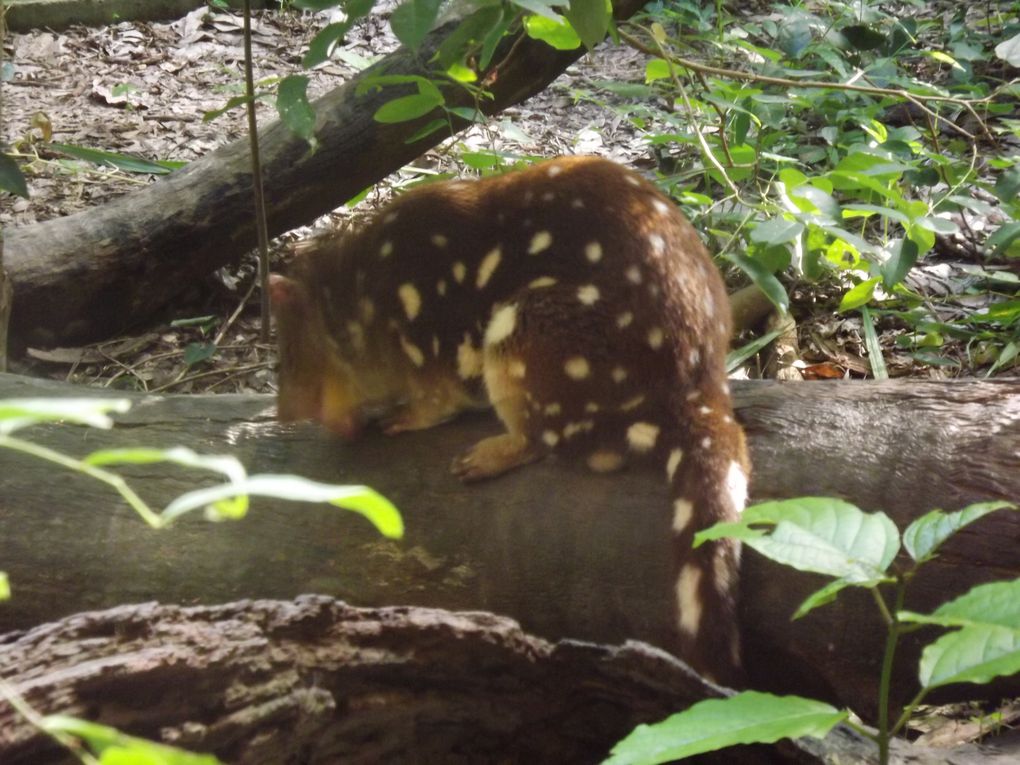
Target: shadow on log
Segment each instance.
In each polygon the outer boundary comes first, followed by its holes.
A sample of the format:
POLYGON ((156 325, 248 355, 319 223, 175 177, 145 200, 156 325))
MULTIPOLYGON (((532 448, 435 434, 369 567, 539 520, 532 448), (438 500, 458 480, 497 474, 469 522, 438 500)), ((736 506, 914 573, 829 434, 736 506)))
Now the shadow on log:
MULTIPOLYGON (((331 441, 313 425, 281 425, 272 419, 273 402, 264 396, 143 397, 110 433, 57 426, 29 430, 25 436, 73 455, 112 445, 188 446, 205 453, 233 453, 253 472, 296 472, 319 481, 370 484, 394 500, 404 513, 409 532, 401 544, 382 540, 358 517, 325 508, 259 500, 243 523, 213 525, 187 518, 170 532, 152 532, 104 486, 21 455, 4 454, 0 493, 0 565, 11 574, 15 598, 0 610, 0 631, 31 627, 72 613, 155 599, 168 603, 216 603, 244 597, 284 598, 315 591, 367 606, 400 604, 489 611, 514 617, 529 631, 549 639, 570 638, 615 643, 634 638, 657 644, 669 628, 668 502, 660 474, 637 470, 602 477, 552 459, 479 486, 464 487, 448 474, 448 464, 458 452, 499 427, 491 416, 466 417, 443 427, 390 439, 371 434, 354 448, 331 441)), ((869 510, 885 509, 901 527, 935 506, 951 510, 976 500, 1020 498, 1020 381, 1001 382, 733 384, 738 413, 748 429, 755 467, 752 492, 757 499, 815 494, 842 496, 869 510)), ((794 623, 788 616, 821 579, 782 569, 749 552, 743 561, 743 619, 749 667, 757 686, 828 698, 871 716, 884 632, 869 598, 854 592, 794 623)), ((906 606, 923 612, 981 582, 1020 576, 1020 513, 992 513, 957 536, 914 583, 906 606)), ((149 466, 129 473, 144 496, 158 505, 195 486, 196 476, 149 466)), ((83 393, 75 388, 0 375, 0 397, 83 393)), ((894 689, 898 698, 911 694, 918 643, 904 645, 894 689)), ((1020 693, 1016 676, 989 690, 972 686, 950 689, 952 698, 1020 693)))

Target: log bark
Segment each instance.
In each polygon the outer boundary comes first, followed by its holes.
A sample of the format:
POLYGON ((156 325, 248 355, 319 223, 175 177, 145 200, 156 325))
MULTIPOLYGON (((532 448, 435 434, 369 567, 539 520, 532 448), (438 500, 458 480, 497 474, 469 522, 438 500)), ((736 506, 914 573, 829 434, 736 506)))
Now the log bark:
MULTIPOLYGON (((402 543, 383 541, 360 519, 332 509, 259 501, 244 522, 212 525, 188 518, 168 532, 151 532, 103 486, 20 455, 0 454, 0 563, 11 575, 15 598, 0 610, 0 631, 24 628, 80 611, 155 599, 169 603, 216 603, 243 597, 289 598, 308 592, 326 593, 365 606, 399 604, 492 611, 518 619, 526 630, 551 639, 566 637, 616 643, 632 637, 660 645, 669 629, 670 576, 667 493, 658 471, 630 470, 613 476, 593 475, 579 466, 548 460, 479 486, 463 487, 447 471, 452 457, 499 426, 489 414, 462 418, 443 427, 390 439, 372 434, 355 446, 335 443, 310 424, 282 425, 272 418, 273 401, 262 396, 145 397, 110 433, 52 426, 28 431, 38 442, 76 455, 111 445, 189 446, 205 453, 233 452, 253 472, 295 472, 322 481, 368 483, 393 499, 405 514, 408 534, 402 543)), ((748 431, 754 465, 752 494, 758 499, 812 494, 842 496, 868 510, 885 509, 901 527, 931 508, 955 509, 977 500, 1020 498, 1020 382, 1005 381, 770 384, 733 384, 738 412, 748 431)), ((871 600, 854 592, 792 624, 788 617, 821 580, 776 566, 749 552, 744 558, 742 617, 749 668, 756 686, 829 698, 868 715, 873 711, 883 634, 871 600)), ((967 528, 912 585, 907 607, 923 612, 983 581, 1020 576, 1020 513, 999 512, 967 528)), ((149 467, 131 472, 145 497, 158 505, 195 485, 195 476, 149 467)), ((0 376, 0 396, 81 394, 80 389, 0 376)), ((894 685, 898 699, 911 692, 919 640, 932 636, 921 633, 903 649, 894 685)), ((1006 679, 988 693, 1020 695, 1020 678, 1006 679)), ((954 699, 987 693, 970 686, 951 690, 954 699)))
MULTIPOLYGON (((16 295, 11 344, 44 346, 90 342, 125 330, 146 320, 199 277, 233 261, 255 245, 247 138, 223 147, 143 189, 86 212, 7 231, 8 264, 16 295)), ((396 125, 380 125, 371 118, 377 109, 392 98, 410 93, 413 86, 400 86, 354 95, 361 81, 383 74, 431 75, 426 65, 451 27, 447 25, 429 35, 418 54, 399 49, 315 103, 318 148, 313 155, 306 143, 277 121, 259 131, 269 232, 272 237, 330 211, 448 137, 441 131, 411 143, 407 140, 435 115, 396 125)), ((504 41, 489 70, 481 74, 493 98, 480 100, 485 114, 495 114, 543 90, 584 51, 558 51, 521 33, 504 41)), ((447 106, 471 107, 475 105, 465 89, 447 88, 447 106)), ((643 0, 619 0, 614 9, 618 19, 628 18, 643 5, 643 0)), ((467 123, 454 119, 458 131, 467 123)))
MULTIPOLYGON (((694 702, 721 695, 674 658, 639 642, 612 648, 568 641, 553 644, 526 634, 512 620, 481 613, 457 613, 419 608, 357 609, 323 596, 305 596, 294 601, 245 601, 214 607, 179 608, 146 604, 76 615, 0 645, 6 679, 38 712, 69 714, 194 751, 211 752, 232 765, 346 763, 594 763, 602 761, 612 746, 638 724, 658 721, 694 702)), ((773 748, 735 748, 699 761, 724 765, 760 765, 777 762, 863 764, 877 762, 875 745, 842 726, 822 741, 783 742, 773 748)), ((0 760, 7 765, 53 765, 77 761, 22 719, 10 705, 0 705, 0 760)), ((894 741, 893 762, 1000 765, 1015 762, 1020 743, 1010 750, 971 746, 933 751, 894 741)))

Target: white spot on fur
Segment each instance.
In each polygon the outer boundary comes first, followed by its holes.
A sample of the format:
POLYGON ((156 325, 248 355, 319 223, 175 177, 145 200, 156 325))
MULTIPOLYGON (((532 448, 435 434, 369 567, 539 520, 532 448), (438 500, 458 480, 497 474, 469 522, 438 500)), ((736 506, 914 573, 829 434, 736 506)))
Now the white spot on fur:
POLYGON ((385 215, 383 219, 384 223, 391 224, 397 220, 398 216, 397 211, 390 211, 385 215))
POLYGON ((701 415, 708 415, 712 413, 711 407, 703 405, 698 410, 701 415))
POLYGON ((359 314, 361 321, 365 324, 371 324, 375 316, 375 307, 373 301, 366 297, 359 299, 359 314))
POLYGON ((602 258, 603 254, 602 248, 600 243, 596 241, 591 241, 585 247, 585 255, 588 260, 593 263, 597 262, 602 258))
POLYGON ((643 422, 636 422, 628 428, 626 436, 628 444, 632 450, 641 453, 647 452, 654 448, 656 442, 660 431, 659 427, 651 423, 643 422))
POLYGON ((551 164, 547 169, 547 175, 550 177, 554 177, 558 175, 562 172, 563 168, 556 164, 551 164))
POLYGON ((583 432, 587 432, 593 429, 594 425, 593 420, 585 420, 581 421, 568 423, 564 426, 563 433, 563 437, 568 440, 574 436, 583 432))
POLYGON ((683 451, 678 448, 670 451, 666 466, 667 479, 672 482, 683 457, 683 451))
POLYGON ((682 533, 687 529, 690 524, 693 517, 693 504, 689 501, 685 499, 677 499, 674 503, 674 513, 672 529, 677 534, 682 533))
POLYGON ((528 250, 528 254, 533 255, 537 254, 549 248, 552 243, 552 236, 550 232, 544 230, 535 233, 530 242, 528 250))
POLYGON ((590 413, 596 413, 600 411, 600 407, 598 403, 594 402, 587 402, 585 406, 585 412, 590 413))
POLYGON ((659 199, 653 199, 652 203, 654 208, 660 215, 664 215, 668 214, 670 210, 670 206, 661 200, 659 199))
POLYGON ((437 282, 436 288, 437 294, 441 296, 445 296, 447 288, 447 284, 445 280, 442 279, 437 282))
POLYGON ((557 402, 553 402, 546 405, 544 409, 544 414, 548 416, 554 416, 560 414, 562 410, 561 404, 557 402))
POLYGON ((583 209, 585 206, 584 200, 578 197, 573 199, 571 203, 571 207, 575 209, 583 209))
POLYGON ((521 359, 512 359, 508 365, 508 371, 511 377, 518 379, 524 379, 526 372, 526 365, 521 359))
POLYGON ((432 348, 434 357, 438 357, 440 354, 440 341, 438 336, 434 335, 432 339, 432 348))
POLYGON ((726 488, 734 507, 739 514, 744 508, 747 501, 748 479, 741 465, 736 461, 731 461, 726 478, 726 488))
POLYGON ((662 255, 665 250, 665 241, 661 235, 656 233, 653 233, 648 236, 649 245, 650 244, 655 255, 662 255))
POLYGON ((357 353, 363 353, 365 349, 365 336, 363 327, 359 322, 353 321, 349 321, 346 326, 350 341, 352 346, 357 353))
POLYGON ((473 345, 469 334, 465 333, 462 343, 457 348, 457 370, 458 376, 462 379, 468 379, 481 376, 483 367, 483 361, 481 352, 473 345))
POLYGON ((730 395, 730 388, 727 382, 723 381, 720 385, 720 391, 725 395, 730 395))
POLYGON ((583 357, 579 356, 568 358, 564 365, 564 370, 569 377, 575 380, 581 380, 587 378, 590 373, 590 366, 587 360, 583 357))
POLYGON ((733 418, 729 415, 724 415, 722 419, 723 422, 729 424, 733 422, 733 418))
POLYGON ((690 351, 689 356, 689 363, 691 367, 697 367, 699 364, 701 359, 701 355, 699 350, 695 348, 690 351))
POLYGON ((587 466, 594 472, 611 472, 620 468, 624 462, 623 458, 619 453, 608 450, 599 450, 591 454, 587 459, 587 466))
POLYGON ((626 412, 634 410, 643 404, 645 400, 645 395, 638 395, 625 402, 620 406, 620 410, 626 412))
POLYGON ((611 376, 614 382, 618 384, 623 382, 628 378, 628 373, 626 369, 618 366, 613 368, 611 372, 611 376))
POLYGON ((648 333, 647 338, 648 344, 653 350, 657 350, 662 347, 664 340, 664 334, 661 328, 653 327, 648 333))
POLYGON ((548 276, 542 276, 531 281, 528 286, 530 288, 542 288, 554 286, 557 282, 555 278, 548 276))
POLYGON ((436 233, 438 234, 433 234, 430 238, 430 240, 435 247, 443 248, 447 246, 449 240, 445 235, 436 233))
POLYGON ((686 400, 689 402, 693 402, 699 399, 702 394, 700 390, 693 390, 686 395, 686 400))
POLYGON ((517 308, 515 304, 511 303, 499 307, 494 313, 485 332, 484 343, 487 348, 501 342, 511 335, 515 329, 517 308))
POLYGON ((501 249, 497 246, 485 255, 480 264, 476 280, 476 285, 478 289, 484 288, 490 279, 493 273, 500 263, 502 256, 501 249))
POLYGON ((542 439, 549 447, 554 447, 558 444, 560 437, 558 433, 552 430, 547 430, 543 432, 542 439))
POLYGON ((553 201, 555 198, 555 193, 551 191, 545 191, 541 197, 542 201, 549 202, 553 201))
POLYGON ((404 352, 414 365, 419 367, 423 366, 425 359, 424 355, 420 348, 413 344, 408 339, 401 335, 400 338, 400 343, 404 352))
POLYGON ((701 601, 699 590, 702 572, 696 565, 689 563, 682 568, 677 581, 677 603, 679 614, 679 630, 689 636, 697 635, 700 625, 703 605, 701 601))
POLYGON ((463 283, 466 273, 466 267, 464 263, 460 261, 458 261, 452 264, 452 273, 455 280, 458 284, 463 283))
POLYGON ((389 257, 392 253, 394 248, 392 241, 386 239, 382 244, 379 251, 379 256, 383 258, 389 257))
POLYGON ((625 328, 630 325, 633 321, 634 317, 631 312, 627 311, 622 313, 617 317, 616 322, 617 326, 621 329, 625 328))
POLYGON ((636 266, 631 266, 625 271, 625 276, 628 281, 636 285, 641 283, 642 279, 642 275, 640 269, 636 266))
POLYGON ((629 174, 625 176, 626 182, 632 186, 637 187, 641 186, 641 181, 636 177, 629 174))
POLYGON ((702 449, 706 450, 710 449, 712 444, 712 440, 710 436, 705 436, 700 443, 702 449))
POLYGON ((410 283, 404 283, 398 289, 398 294, 408 319, 413 321, 420 314, 421 304, 421 297, 416 287, 410 283))
POLYGON ((583 285, 578 289, 577 294, 579 301, 583 304, 589 306, 594 305, 598 300, 600 296, 600 293, 597 287, 593 285, 583 285))

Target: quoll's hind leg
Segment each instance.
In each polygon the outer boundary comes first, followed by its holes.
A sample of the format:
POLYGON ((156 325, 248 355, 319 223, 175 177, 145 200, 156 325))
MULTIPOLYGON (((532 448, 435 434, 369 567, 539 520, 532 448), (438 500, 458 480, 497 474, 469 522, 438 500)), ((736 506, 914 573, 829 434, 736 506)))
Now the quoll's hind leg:
POLYGON ((452 470, 466 480, 490 477, 535 460, 553 450, 584 458, 592 469, 604 471, 617 468, 624 462, 628 449, 627 433, 639 416, 639 407, 653 406, 656 395, 647 381, 659 379, 658 352, 641 339, 644 335, 620 330, 614 304, 591 285, 561 285, 524 289, 494 312, 484 338, 483 363, 485 383, 492 403, 508 432, 481 442, 455 461, 452 470))
POLYGON ((543 452, 536 444, 529 429, 528 392, 525 387, 526 364, 521 357, 498 344, 491 345, 487 344, 483 352, 483 373, 490 400, 497 414, 507 429, 506 433, 484 439, 454 460, 451 470, 463 480, 468 481, 494 477, 514 468, 539 459, 543 452))

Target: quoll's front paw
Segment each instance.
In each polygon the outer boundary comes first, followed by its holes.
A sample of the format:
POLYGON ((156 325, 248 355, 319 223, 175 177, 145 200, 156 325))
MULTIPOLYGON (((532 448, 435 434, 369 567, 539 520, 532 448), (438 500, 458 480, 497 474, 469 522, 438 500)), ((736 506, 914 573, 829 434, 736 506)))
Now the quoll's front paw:
POLYGON ((463 481, 473 481, 493 477, 535 460, 540 456, 537 450, 533 449, 524 437, 510 434, 501 435, 484 439, 453 460, 451 471, 463 481))

